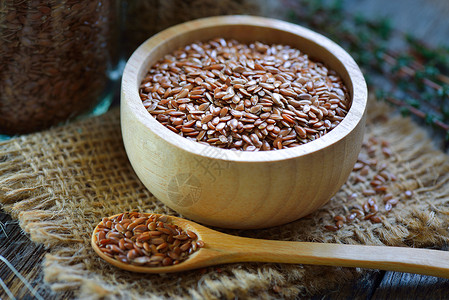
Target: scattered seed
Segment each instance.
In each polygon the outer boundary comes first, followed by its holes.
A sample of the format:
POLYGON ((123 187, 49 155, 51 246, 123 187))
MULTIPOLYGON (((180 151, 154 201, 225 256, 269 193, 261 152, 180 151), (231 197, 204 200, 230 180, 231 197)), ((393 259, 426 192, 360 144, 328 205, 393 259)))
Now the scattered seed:
POLYGON ((326 225, 324 226, 326 230, 331 231, 337 231, 339 228, 335 225, 326 225))
POLYGON ((373 189, 377 192, 375 193, 383 193, 387 191, 387 186, 383 185, 379 186, 377 186, 373 189))
POLYGON ((413 196, 413 192, 409 190, 406 190, 404 193, 405 197, 407 198, 411 198, 413 196))
POLYGON ((383 147, 382 150, 382 152, 385 156, 386 157, 388 158, 392 156, 392 151, 387 147, 383 147))
POLYGON ((362 176, 367 176, 369 174, 370 168, 369 166, 364 166, 360 171, 359 175, 360 174, 362 176))
POLYGON ((339 229, 343 227, 344 223, 344 221, 343 220, 339 220, 337 221, 335 226, 339 229))
POLYGON ((337 221, 341 221, 346 222, 346 218, 345 217, 341 215, 338 215, 334 217, 334 220, 337 221))
POLYGON ((380 216, 376 215, 372 216, 371 215, 370 220, 374 223, 380 223, 382 222, 382 218, 380 216))
POLYGON ((356 171, 357 171, 363 168, 364 166, 364 164, 360 162, 356 162, 356 164, 354 166, 353 170, 356 171))
POLYGON ((362 194, 365 196, 372 196, 376 194, 376 191, 372 189, 366 189, 362 191, 362 194))
POLYGON ((365 182, 366 180, 366 178, 365 177, 358 174, 357 174, 355 178, 355 182, 357 183, 358 182, 365 182))
POLYGON ((399 202, 397 198, 393 198, 389 200, 385 203, 388 203, 392 205, 393 206, 394 206, 399 202))
POLYGON ((385 194, 382 199, 385 204, 388 200, 389 200, 393 198, 393 195, 389 193, 387 194, 385 194))

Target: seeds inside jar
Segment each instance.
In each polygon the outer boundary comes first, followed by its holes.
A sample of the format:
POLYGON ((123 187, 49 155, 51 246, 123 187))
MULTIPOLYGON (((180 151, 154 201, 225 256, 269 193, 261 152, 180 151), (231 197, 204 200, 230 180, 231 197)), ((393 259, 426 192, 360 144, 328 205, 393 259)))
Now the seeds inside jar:
POLYGON ((152 267, 168 266, 177 264, 188 258, 188 256, 204 246, 204 242, 198 239, 197 235, 193 232, 188 230, 184 230, 176 225, 170 223, 167 216, 162 215, 148 215, 135 212, 121 214, 112 218, 103 218, 102 222, 99 224, 95 233, 96 237, 96 243, 101 251, 106 255, 119 261, 128 264, 152 267))
POLYGON ((118 1, 108 0, 85 1, 79 0, 60 1, 53 0, 13 1, 0 1, 0 133, 10 135, 33 132, 44 129, 76 116, 93 108, 99 99, 103 99, 103 92, 110 93, 113 89, 108 74, 118 58, 117 50, 118 28, 118 1))
POLYGON ((324 64, 310 60, 307 55, 289 46, 283 45, 268 45, 258 42, 242 44, 234 40, 217 38, 210 41, 194 43, 167 55, 152 66, 140 85, 140 96, 147 111, 162 124, 174 132, 190 140, 222 148, 235 150, 260 151, 284 149, 301 145, 317 139, 333 129, 344 119, 351 105, 347 89, 336 72, 327 68, 324 64))

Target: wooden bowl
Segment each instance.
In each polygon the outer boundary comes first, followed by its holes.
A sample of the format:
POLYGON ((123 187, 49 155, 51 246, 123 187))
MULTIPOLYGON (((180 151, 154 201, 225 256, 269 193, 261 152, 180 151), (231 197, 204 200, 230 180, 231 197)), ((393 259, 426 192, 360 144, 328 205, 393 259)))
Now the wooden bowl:
POLYGON ((277 20, 250 16, 219 16, 192 21, 169 28, 144 42, 130 58, 123 73, 121 103, 121 122, 123 139, 127 154, 136 173, 145 186, 161 201, 182 215, 204 224, 222 227, 247 229, 268 227, 287 223, 309 214, 324 205, 345 183, 357 159, 363 139, 367 99, 367 88, 362 74, 355 62, 341 47, 325 37, 300 26, 277 20), (323 62, 341 76, 352 98, 352 105, 343 121, 334 129, 319 139, 297 147, 275 151, 250 152, 226 150, 190 141, 170 131, 150 115, 144 107, 138 93, 139 86, 150 66, 166 54, 178 48, 199 40, 206 41, 216 37, 233 38, 243 42, 257 41, 285 44, 295 47, 307 54, 313 59, 323 62))

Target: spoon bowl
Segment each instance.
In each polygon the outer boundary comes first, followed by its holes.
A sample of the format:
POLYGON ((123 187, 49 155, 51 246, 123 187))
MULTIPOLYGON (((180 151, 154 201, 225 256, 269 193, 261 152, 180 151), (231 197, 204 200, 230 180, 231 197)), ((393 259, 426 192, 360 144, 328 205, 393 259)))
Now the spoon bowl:
MULTIPOLYGON (((445 251, 416 248, 338 244, 326 243, 268 240, 240 237, 219 232, 185 219, 172 216, 166 216, 169 224, 177 225, 184 230, 188 230, 194 232, 200 240, 204 241, 204 246, 188 256, 186 260, 174 265, 159 267, 140 266, 121 262, 103 253, 98 245, 97 234, 101 221, 95 228, 92 235, 91 244, 94 250, 98 255, 109 263, 119 268, 129 271, 143 273, 169 273, 185 271, 216 265, 241 262, 263 262, 318 265, 365 268, 414 273, 440 277, 449 278, 449 252, 445 251)), ((153 215, 162 216, 155 214, 143 214, 147 216, 153 215)), ((119 216, 115 215, 109 218, 119 216)))

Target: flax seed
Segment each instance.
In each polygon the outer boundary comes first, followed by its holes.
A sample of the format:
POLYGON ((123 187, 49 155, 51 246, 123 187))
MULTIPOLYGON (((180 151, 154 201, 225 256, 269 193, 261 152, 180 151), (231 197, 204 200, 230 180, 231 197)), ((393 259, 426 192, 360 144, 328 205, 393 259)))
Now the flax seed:
POLYGON ((409 190, 406 190, 404 193, 405 197, 407 198, 411 198, 413 196, 413 192, 409 190))

